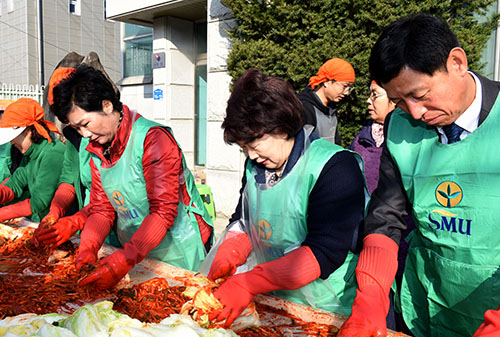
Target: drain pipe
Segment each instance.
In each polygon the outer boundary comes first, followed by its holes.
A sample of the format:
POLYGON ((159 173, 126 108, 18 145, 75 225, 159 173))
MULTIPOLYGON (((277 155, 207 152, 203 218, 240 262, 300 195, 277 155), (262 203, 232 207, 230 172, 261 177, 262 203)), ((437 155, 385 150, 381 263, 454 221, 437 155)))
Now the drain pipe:
POLYGON ((43 23, 43 10, 42 3, 43 5, 43 0, 39 0, 38 3, 38 38, 39 46, 38 50, 39 66, 40 80, 40 84, 41 86, 45 85, 44 66, 44 46, 43 23))

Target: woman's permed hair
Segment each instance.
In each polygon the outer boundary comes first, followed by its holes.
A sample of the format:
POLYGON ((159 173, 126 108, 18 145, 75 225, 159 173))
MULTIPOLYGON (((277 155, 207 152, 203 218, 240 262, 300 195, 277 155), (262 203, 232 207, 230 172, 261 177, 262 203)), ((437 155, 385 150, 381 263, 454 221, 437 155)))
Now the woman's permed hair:
POLYGON ((236 81, 231 95, 227 103, 226 116, 222 124, 224 131, 224 139, 226 143, 231 144, 239 142, 248 143, 267 134, 285 134, 290 138, 295 136, 303 127, 302 114, 303 107, 291 85, 281 78, 265 75, 261 70, 252 68, 248 70, 236 81))
POLYGON ((117 94, 114 90, 113 86, 101 71, 86 65, 81 65, 76 68, 76 71, 72 73, 65 79, 58 84, 53 90, 54 104, 50 106, 52 110, 61 122, 66 124, 68 123, 67 114, 76 106, 88 112, 102 112, 102 101, 109 100, 113 105, 114 110, 118 111, 122 111, 122 105, 117 94))

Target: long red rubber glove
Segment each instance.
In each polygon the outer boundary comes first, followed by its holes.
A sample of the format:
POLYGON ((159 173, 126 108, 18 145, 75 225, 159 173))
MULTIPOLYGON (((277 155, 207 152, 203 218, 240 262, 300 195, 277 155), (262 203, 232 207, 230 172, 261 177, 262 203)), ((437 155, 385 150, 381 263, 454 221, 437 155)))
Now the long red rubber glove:
POLYGON ((53 216, 57 220, 65 215, 67 210, 69 209, 75 200, 76 196, 76 192, 74 187, 70 184, 66 183, 61 183, 55 193, 51 203, 50 208, 49 214, 53 216))
POLYGON ((51 227, 47 228, 43 228, 39 231, 35 233, 35 237, 37 241, 45 245, 54 245, 57 247, 67 241, 79 230, 83 229, 87 217, 83 212, 79 212, 71 216, 61 218, 51 227))
POLYGON ((3 204, 10 202, 14 199, 15 195, 12 189, 4 185, 0 185, 0 205, 3 204))
POLYGON ((209 279, 214 280, 220 278, 226 278, 234 274, 237 268, 245 262, 252 249, 250 240, 247 234, 240 232, 228 231, 224 240, 218 249, 209 271, 208 276, 209 279))
POLYGON ((386 318, 389 308, 389 292, 396 273, 398 264, 397 260, 398 246, 393 240, 386 236, 381 234, 370 234, 363 240, 363 249, 360 255, 357 266, 355 270, 358 284, 357 295, 353 303, 351 315, 342 326, 337 337, 373 337, 386 336, 387 332, 386 322, 386 318))
POLYGON ((110 288, 120 281, 127 273, 131 269, 138 263, 144 259, 149 252, 157 246, 165 236, 167 231, 166 226, 157 226, 161 221, 161 217, 156 214, 149 214, 144 220, 138 230, 134 233, 129 242, 124 244, 123 248, 102 259, 99 263, 99 268, 93 273, 78 283, 82 286, 93 283, 100 288, 110 288))
POLYGON ((0 222, 11 219, 21 217, 27 217, 32 215, 30 199, 26 199, 17 203, 6 206, 0 208, 0 222))
POLYGON ((222 321, 226 319, 224 326, 229 327, 234 320, 240 315, 257 294, 269 292, 274 290, 285 289, 297 289, 317 279, 320 275, 320 266, 310 248, 305 245, 278 259, 258 265, 249 272, 234 275, 228 278, 213 295, 219 300, 224 307, 221 312, 213 312, 210 316, 210 320, 222 321))
POLYGON ((83 265, 94 265, 97 261, 97 254, 105 239, 114 224, 106 217, 96 213, 94 213, 89 215, 83 230, 80 236, 80 245, 75 263, 78 271, 83 265))
POLYGON ((484 321, 476 331, 472 337, 496 337, 500 336, 500 307, 496 310, 489 310, 485 313, 484 317, 484 321))

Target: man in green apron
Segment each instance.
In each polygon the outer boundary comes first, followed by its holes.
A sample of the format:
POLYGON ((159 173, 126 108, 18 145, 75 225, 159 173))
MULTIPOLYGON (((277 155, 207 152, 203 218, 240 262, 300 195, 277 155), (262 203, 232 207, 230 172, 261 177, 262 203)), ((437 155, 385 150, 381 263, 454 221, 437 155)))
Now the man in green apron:
POLYGON ((428 14, 418 14, 398 20, 385 29, 372 50, 370 60, 370 72, 375 81, 383 86, 389 97, 398 107, 386 121, 386 142, 381 159, 379 186, 372 196, 365 224, 364 244, 356 270, 358 288, 351 315, 341 329, 339 336, 377 336, 385 333, 385 322, 382 318, 387 309, 387 295, 397 267, 397 245, 406 226, 402 217, 411 213, 415 220, 416 229, 410 243, 400 294, 403 320, 414 336, 471 336, 480 325, 487 310, 496 309, 500 301, 499 285, 500 239, 494 227, 498 224, 500 193, 495 186, 500 180, 500 158, 497 153, 500 123, 500 84, 468 71, 467 58, 456 37, 444 21, 428 14))

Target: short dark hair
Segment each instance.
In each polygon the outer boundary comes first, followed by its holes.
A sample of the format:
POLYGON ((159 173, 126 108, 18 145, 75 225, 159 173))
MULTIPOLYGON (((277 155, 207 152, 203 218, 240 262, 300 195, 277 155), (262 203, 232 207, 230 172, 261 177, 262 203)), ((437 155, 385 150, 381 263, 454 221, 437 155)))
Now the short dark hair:
POLYGON ((102 111, 102 101, 109 100, 113 105, 114 110, 122 111, 122 104, 119 99, 119 95, 115 91, 112 85, 102 72, 92 67, 85 65, 81 65, 76 68, 76 71, 72 73, 65 79, 58 84, 53 90, 54 104, 50 106, 52 110, 61 122, 66 124, 68 123, 67 114, 72 110, 74 105, 88 112, 95 111, 102 111))
POLYGON ((386 83, 397 77, 403 67, 407 67, 415 71, 427 74, 432 76, 437 69, 447 71, 446 64, 450 51, 456 47, 460 47, 458 40, 445 21, 430 14, 420 13, 402 18, 390 24, 381 34, 371 51, 369 62, 369 68, 371 76, 377 83, 382 84, 386 83))
POLYGON ((248 143, 267 134, 285 134, 290 138, 295 136, 303 127, 302 114, 303 107, 290 84, 281 78, 265 75, 261 70, 253 68, 246 71, 234 84, 233 90, 227 103, 226 116, 222 124, 225 142, 229 144, 240 142, 248 143))

